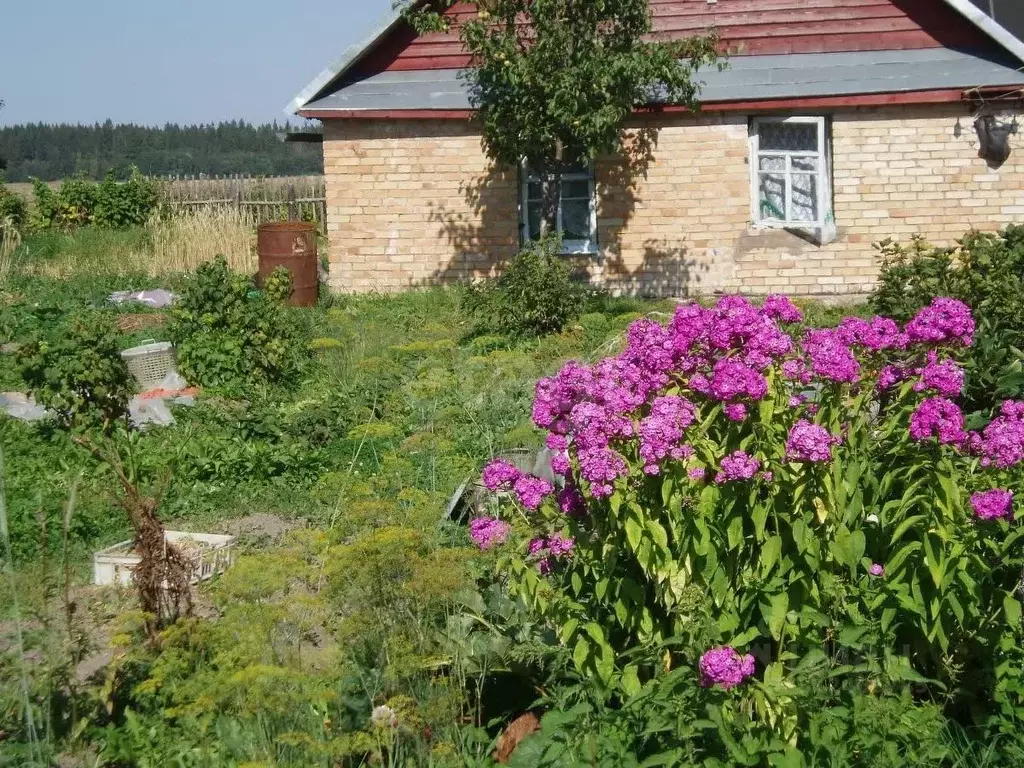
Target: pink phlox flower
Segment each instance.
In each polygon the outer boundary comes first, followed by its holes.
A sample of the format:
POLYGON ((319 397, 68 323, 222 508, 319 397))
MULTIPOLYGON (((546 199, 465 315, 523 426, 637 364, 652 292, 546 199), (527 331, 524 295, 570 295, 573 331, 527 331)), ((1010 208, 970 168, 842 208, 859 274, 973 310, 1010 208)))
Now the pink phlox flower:
POLYGON ((940 397, 932 397, 923 401, 912 415, 910 425, 910 436, 916 441, 922 441, 932 437, 937 437, 940 443, 959 445, 965 443, 968 437, 964 430, 964 417, 960 408, 950 400, 940 397))
POLYGON ((883 577, 885 574, 885 569, 883 565, 879 563, 873 563, 870 568, 869 573, 874 577, 883 577))
POLYGON ((500 519, 484 517, 471 520, 469 526, 470 538, 478 545, 481 550, 488 550, 505 542, 511 530, 510 525, 500 519))
POLYGON ((749 455, 743 451, 739 450, 723 458, 720 463, 720 471, 716 474, 715 482, 719 484, 736 481, 752 479, 760 467, 759 460, 749 455))
POLYGON ((721 360, 714 366, 711 384, 711 393, 714 398, 723 402, 728 402, 743 398, 748 398, 755 401, 763 399, 767 395, 768 389, 768 384, 763 374, 745 363, 726 358, 721 360))
POLYGON ((745 420, 748 414, 747 406, 743 403, 729 403, 724 406, 724 413, 729 420, 735 422, 740 422, 745 420))
POLYGON ((831 461, 832 457, 832 446, 840 442, 824 428, 805 419, 801 419, 794 425, 790 431, 786 445, 786 457, 788 461, 815 463, 831 461))
POLYGON ((729 690, 741 684, 748 678, 754 675, 756 667, 754 658, 751 654, 741 655, 731 647, 719 647, 710 650, 703 654, 699 662, 699 669, 701 676, 701 686, 706 687, 717 687, 725 690, 729 690))
POLYGON ((587 514, 587 509, 585 500, 579 489, 573 485, 569 484, 559 491, 556 497, 559 508, 564 515, 578 517, 587 514))
POLYGON ((905 330, 911 342, 933 344, 954 343, 969 347, 973 340, 975 325, 970 308, 964 303, 954 299, 943 297, 938 297, 933 299, 930 305, 921 309, 907 325, 905 330))
POLYGON ((1001 489, 992 489, 992 490, 976 493, 971 496, 970 502, 975 515, 980 519, 986 521, 1003 518, 1013 520, 1012 504, 1013 500, 1013 491, 1001 489))
POLYGON ((914 387, 915 391, 932 390, 943 396, 950 397, 962 394, 965 377, 964 371, 952 360, 938 361, 936 353, 932 350, 929 354, 928 364, 920 371, 921 378, 914 387))
POLYGON ((647 474, 655 475, 659 473, 658 462, 681 449, 680 443, 683 438, 685 430, 696 420, 696 407, 688 400, 679 396, 663 396, 655 399, 652 404, 650 414, 641 421, 639 428, 640 445, 639 452, 647 474))
POLYGON ((778 294, 771 294, 765 300, 763 304, 763 310, 767 316, 785 323, 800 323, 803 319, 803 313, 787 296, 778 294))
POLYGON ((488 490, 493 492, 502 489, 509 489, 523 474, 513 463, 503 459, 498 459, 493 461, 484 468, 482 475, 482 482, 488 490))
POLYGON ((998 469, 1007 469, 1024 461, 1024 401, 1005 401, 1001 407, 1000 414, 987 425, 980 436, 972 436, 971 445, 974 452, 983 456, 983 463, 987 466, 995 465, 998 469))
POLYGON ((560 559, 569 555, 573 552, 575 545, 575 538, 564 536, 560 533, 555 533, 548 539, 548 546, 553 557, 560 559))
POLYGON ((615 480, 628 474, 628 464, 622 456, 609 448, 598 448, 594 449, 581 449, 578 454, 581 477, 590 484, 590 495, 595 498, 603 498, 611 495, 614 489, 613 484, 615 480))
POLYGON ((837 382, 854 383, 860 379, 860 365, 850 348, 843 340, 842 335, 837 329, 820 329, 807 332, 804 341, 804 349, 810 361, 813 374, 820 378, 837 382))
POLYGON ((549 481, 530 475, 523 475, 514 483, 514 490, 519 501, 525 508, 532 511, 538 509, 545 497, 554 494, 554 487, 549 481))

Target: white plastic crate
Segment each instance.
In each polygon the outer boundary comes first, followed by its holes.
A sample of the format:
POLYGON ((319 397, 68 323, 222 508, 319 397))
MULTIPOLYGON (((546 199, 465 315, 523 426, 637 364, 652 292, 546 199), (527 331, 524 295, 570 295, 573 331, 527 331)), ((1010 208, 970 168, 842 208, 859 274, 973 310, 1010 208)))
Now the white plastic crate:
MULTIPOLYGON (((165 531, 165 540, 182 546, 183 554, 189 555, 188 541, 195 542, 199 545, 190 560, 192 564, 191 583, 207 580, 225 571, 232 565, 234 556, 233 549, 236 540, 235 536, 171 531, 165 531)), ((132 541, 128 540, 94 553, 94 584, 131 586, 133 572, 141 559, 132 549, 132 541)))

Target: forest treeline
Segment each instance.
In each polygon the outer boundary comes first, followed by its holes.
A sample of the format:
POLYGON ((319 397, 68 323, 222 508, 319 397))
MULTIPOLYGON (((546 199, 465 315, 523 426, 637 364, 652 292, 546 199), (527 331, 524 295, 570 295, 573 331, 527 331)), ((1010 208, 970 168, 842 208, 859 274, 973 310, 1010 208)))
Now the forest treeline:
POLYGON ((8 182, 23 182, 32 177, 47 181, 60 180, 80 172, 99 180, 110 168, 121 174, 134 165, 147 175, 184 174, 241 174, 266 176, 320 174, 323 170, 321 146, 314 143, 283 143, 277 135, 292 128, 290 124, 269 123, 260 125, 237 121, 200 125, 182 125, 171 123, 158 127, 114 123, 109 120, 102 124, 84 125, 54 125, 37 123, 0 127, 0 167, 8 182))

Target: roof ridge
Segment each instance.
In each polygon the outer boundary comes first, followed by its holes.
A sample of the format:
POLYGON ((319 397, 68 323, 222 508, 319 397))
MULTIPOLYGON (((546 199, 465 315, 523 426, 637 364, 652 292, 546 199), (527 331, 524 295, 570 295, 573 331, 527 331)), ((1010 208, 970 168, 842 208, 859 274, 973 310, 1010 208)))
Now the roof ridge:
MULTIPOLYGON (((346 49, 338 59, 322 71, 299 92, 285 108, 286 113, 295 114, 341 78, 367 53, 393 30, 404 19, 404 9, 394 6, 381 18, 365 38, 346 49)), ((1019 39, 969 0, 943 0, 947 5, 959 13, 1020 62, 1024 70, 1024 41, 1019 39)))

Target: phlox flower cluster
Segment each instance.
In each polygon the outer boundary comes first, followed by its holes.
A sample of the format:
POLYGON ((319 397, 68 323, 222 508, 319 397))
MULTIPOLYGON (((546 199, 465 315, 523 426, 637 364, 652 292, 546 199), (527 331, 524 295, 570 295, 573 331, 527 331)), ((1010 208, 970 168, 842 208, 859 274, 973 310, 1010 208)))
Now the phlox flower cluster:
POLYGON ((832 435, 823 427, 812 423, 805 419, 801 419, 791 429, 786 445, 786 456, 789 461, 815 463, 832 461, 832 446, 841 441, 832 435))
POLYGON ((754 657, 750 654, 742 655, 732 648, 726 646, 711 649, 702 655, 699 662, 699 669, 701 676, 701 686, 706 687, 717 687, 725 690, 729 690, 741 684, 748 678, 754 675, 756 666, 754 657))
POLYGON ((721 459, 720 469, 714 481, 719 484, 752 479, 760 467, 759 460, 742 451, 737 451, 721 459))
POLYGON ((927 364, 921 369, 919 381, 914 385, 915 391, 933 391, 944 397, 954 397, 962 394, 965 378, 964 370, 952 360, 938 360, 935 351, 930 351, 927 364))
POLYGON ((916 409, 911 417, 909 433, 914 441, 921 441, 934 437, 942 444, 960 445, 966 442, 968 437, 964 430, 964 416, 959 406, 949 399, 941 397, 931 397, 923 401, 916 409))
POLYGON ((469 525, 470 538, 484 551, 491 549, 505 542, 511 530, 509 524, 497 518, 483 517, 472 520, 469 525))
POLYGON ((1002 404, 1000 414, 986 427, 980 435, 972 435, 972 449, 981 456, 983 465, 1004 469, 1017 465, 1024 460, 1024 401, 1007 401, 1002 404))
POLYGON ((940 297, 934 299, 929 306, 924 308, 907 324, 906 331, 910 342, 930 344, 957 344, 968 346, 972 345, 975 324, 969 307, 954 299, 940 297))
POLYGON ((970 501, 973 511, 978 518, 985 521, 1003 518, 1013 520, 1013 513, 1012 509, 1013 495, 1012 491, 1001 489, 994 489, 987 491, 979 492, 972 495, 970 501))

